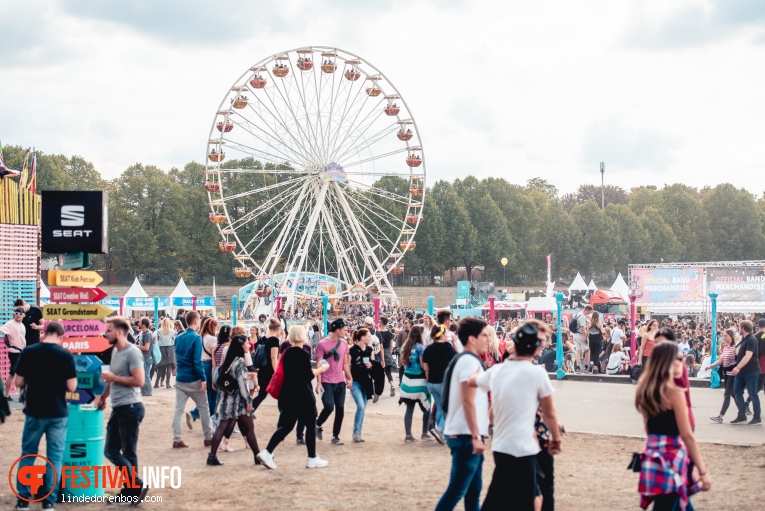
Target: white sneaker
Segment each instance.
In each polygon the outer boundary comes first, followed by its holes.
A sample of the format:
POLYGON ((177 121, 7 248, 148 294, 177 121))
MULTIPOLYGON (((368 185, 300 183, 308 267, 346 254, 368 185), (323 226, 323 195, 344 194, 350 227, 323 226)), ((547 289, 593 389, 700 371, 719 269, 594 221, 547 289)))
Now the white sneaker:
POLYGON ((266 450, 268 449, 264 449, 257 454, 258 459, 269 469, 276 469, 277 467, 273 460, 273 455, 266 450))
POLYGON ((307 458, 307 463, 306 467, 310 469, 317 468, 323 468, 328 466, 328 461, 320 458, 318 455, 312 458, 307 458))

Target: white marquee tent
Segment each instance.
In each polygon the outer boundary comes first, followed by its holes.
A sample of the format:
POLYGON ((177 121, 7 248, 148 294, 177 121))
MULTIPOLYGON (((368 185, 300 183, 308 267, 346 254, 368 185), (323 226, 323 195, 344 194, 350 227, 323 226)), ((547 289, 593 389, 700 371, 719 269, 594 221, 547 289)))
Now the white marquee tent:
POLYGON ((587 286, 587 289, 591 291, 595 291, 599 289, 598 288, 593 279, 592 278, 587 286))
MULTIPOLYGON (((154 311, 153 302, 150 304, 148 300, 142 300, 143 304, 140 306, 136 306, 132 307, 128 306, 128 299, 133 298, 149 298, 148 295, 136 277, 133 283, 123 297, 125 302, 124 307, 124 312, 125 316, 129 316, 132 311, 154 311)), ((161 303, 159 309, 163 309, 164 308, 161 303)))
POLYGON ((575 280, 574 280, 567 290, 571 291, 587 291, 588 287, 580 274, 581 273, 577 273, 575 280))
POLYGON ((629 302, 629 298, 630 290, 628 286, 621 273, 619 273, 610 290, 615 292, 619 294, 625 301, 625 302, 629 302))
POLYGON ((40 285, 40 299, 50 299, 50 292, 48 288, 43 282, 41 279, 39 283, 40 285))
POLYGON ((180 297, 187 298, 195 296, 190 292, 184 281, 181 277, 178 283, 173 291, 170 295, 171 298, 180 297))
POLYGON ((124 298, 148 298, 148 294, 145 291, 137 278, 135 278, 133 283, 127 292, 125 293, 124 298))

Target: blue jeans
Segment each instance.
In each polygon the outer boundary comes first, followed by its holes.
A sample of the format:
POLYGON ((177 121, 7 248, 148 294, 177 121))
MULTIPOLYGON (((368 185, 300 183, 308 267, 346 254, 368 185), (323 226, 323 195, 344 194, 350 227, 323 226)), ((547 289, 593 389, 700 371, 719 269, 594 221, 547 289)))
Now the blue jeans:
POLYGON ((152 383, 150 372, 153 361, 151 357, 144 357, 144 361, 145 379, 144 384, 141 389, 141 396, 153 396, 152 383))
MULTIPOLYGON (((214 381, 212 375, 212 361, 202 361, 203 368, 207 384, 206 390, 209 408, 211 417, 215 416, 217 403, 217 390, 213 390, 210 382, 214 381)), ((199 412, 197 408, 194 408, 190 413, 195 420, 200 418, 199 412)))
POLYGON ((452 511, 464 496, 465 511, 479 511, 480 507, 479 502, 480 493, 482 488, 482 468, 484 455, 474 455, 471 436, 463 435, 457 437, 447 436, 446 441, 452 455, 452 465, 449 484, 444 494, 437 504, 435 511, 452 511))
MULTIPOLYGON (((128 473, 132 473, 132 467, 136 467, 136 473, 141 474, 137 467, 137 446, 139 434, 139 426, 144 417, 145 411, 142 403, 134 403, 126 405, 118 406, 113 408, 107 424, 104 454, 107 459, 114 464, 116 468, 127 467, 128 473)), ((136 476, 136 482, 142 486, 142 481, 136 476)))
POLYGON ((738 412, 738 417, 746 417, 745 413, 746 405, 744 397, 744 389, 746 388, 749 396, 752 400, 753 406, 753 418, 761 418, 761 406, 758 394, 758 388, 759 374, 755 372, 754 373, 738 374, 735 377, 733 393, 738 412))
POLYGON ((436 407, 436 423, 439 429, 443 432, 444 424, 444 419, 441 408, 442 392, 442 383, 428 383, 427 385, 430 393, 433 398, 433 402, 436 407))
POLYGON ((367 395, 360 382, 353 382, 351 392, 357 408, 355 413, 354 420, 353 432, 361 433, 363 425, 365 409, 367 404, 367 395))
MULTIPOLYGON (((46 456, 53 465, 58 476, 53 491, 44 501, 53 503, 57 502, 60 490, 62 463, 65 446, 66 432, 68 417, 56 418, 39 418, 26 415, 22 436, 22 456, 30 454, 38 454, 39 443, 44 434, 46 438, 46 456)), ((48 492, 54 483, 52 473, 47 469, 44 478, 44 484, 38 492, 44 494, 48 492)), ((21 498, 29 500, 33 499, 29 486, 17 483, 17 491, 21 498)), ((31 456, 18 462, 18 471, 21 472, 22 468, 33 465, 36 458, 31 456)))

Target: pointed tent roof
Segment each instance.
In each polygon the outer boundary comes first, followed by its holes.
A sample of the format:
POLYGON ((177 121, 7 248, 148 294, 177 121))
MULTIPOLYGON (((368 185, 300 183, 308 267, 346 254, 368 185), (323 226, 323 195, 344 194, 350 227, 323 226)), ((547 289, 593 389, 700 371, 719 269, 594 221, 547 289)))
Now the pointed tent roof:
POLYGON ((575 279, 568 289, 570 291, 587 291, 588 288, 582 277, 578 271, 575 279))
POLYGON ((143 288, 140 283, 137 277, 134 280, 134 281, 129 290, 125 293, 124 298, 135 298, 139 297, 148 298, 148 295, 143 288))
POLYGON ((40 298, 50 298, 50 292, 48 288, 43 282, 41 279, 39 283, 40 285, 40 298))
POLYGON ((630 291, 629 287, 623 277, 621 273, 619 273, 615 281, 609 290, 619 293, 625 301, 625 302, 629 302, 629 297, 630 291))
POLYGON ((170 295, 171 298, 178 297, 193 297, 193 295, 188 288, 184 281, 181 277, 178 283, 174 290, 170 295))
POLYGON ((587 285, 587 289, 590 290, 598 290, 598 288, 593 279, 591 279, 589 284, 587 285))

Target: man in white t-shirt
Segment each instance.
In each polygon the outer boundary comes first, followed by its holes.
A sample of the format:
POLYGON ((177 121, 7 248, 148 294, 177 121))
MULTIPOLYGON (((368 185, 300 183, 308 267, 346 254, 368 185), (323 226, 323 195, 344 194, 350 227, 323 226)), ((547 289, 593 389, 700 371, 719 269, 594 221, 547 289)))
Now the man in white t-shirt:
POLYGON ((546 340, 547 326, 538 320, 530 320, 523 323, 513 335, 515 346, 516 358, 494 366, 488 371, 471 376, 469 384, 492 394, 494 422, 494 434, 492 438, 492 449, 495 461, 495 468, 490 486, 481 510, 494 510, 507 509, 507 499, 512 497, 513 509, 533 511, 536 497, 542 498, 537 484, 537 464, 534 457, 541 451, 535 432, 536 413, 541 404, 543 416, 552 437, 548 449, 549 453, 553 455, 560 452, 561 436, 552 397, 553 389, 544 367, 533 364, 533 358, 540 355, 546 340))
POLYGON ((618 320, 617 326, 613 328, 611 335, 611 339, 609 344, 607 347, 607 356, 609 359, 613 349, 614 344, 620 344, 623 349, 626 345, 627 337, 624 330, 627 326, 627 322, 623 317, 618 320))
POLYGON ((478 511, 480 494, 482 486, 482 473, 484 445, 484 438, 488 436, 488 413, 489 409, 488 396, 484 390, 470 386, 468 382, 472 374, 484 372, 483 364, 478 356, 487 352, 489 339, 486 322, 478 318, 465 318, 459 322, 457 334, 465 352, 454 357, 447 369, 444 377, 443 398, 447 406, 442 410, 446 416, 443 432, 452 455, 452 466, 449 484, 444 494, 437 504, 435 511, 452 511, 463 497, 466 511, 478 511))
POLYGON ((451 310, 445 309, 437 311, 436 320, 438 325, 442 325, 446 328, 445 337, 445 341, 451 343, 457 353, 461 353, 463 350, 463 346, 458 337, 450 329, 452 322, 452 314, 451 310))

